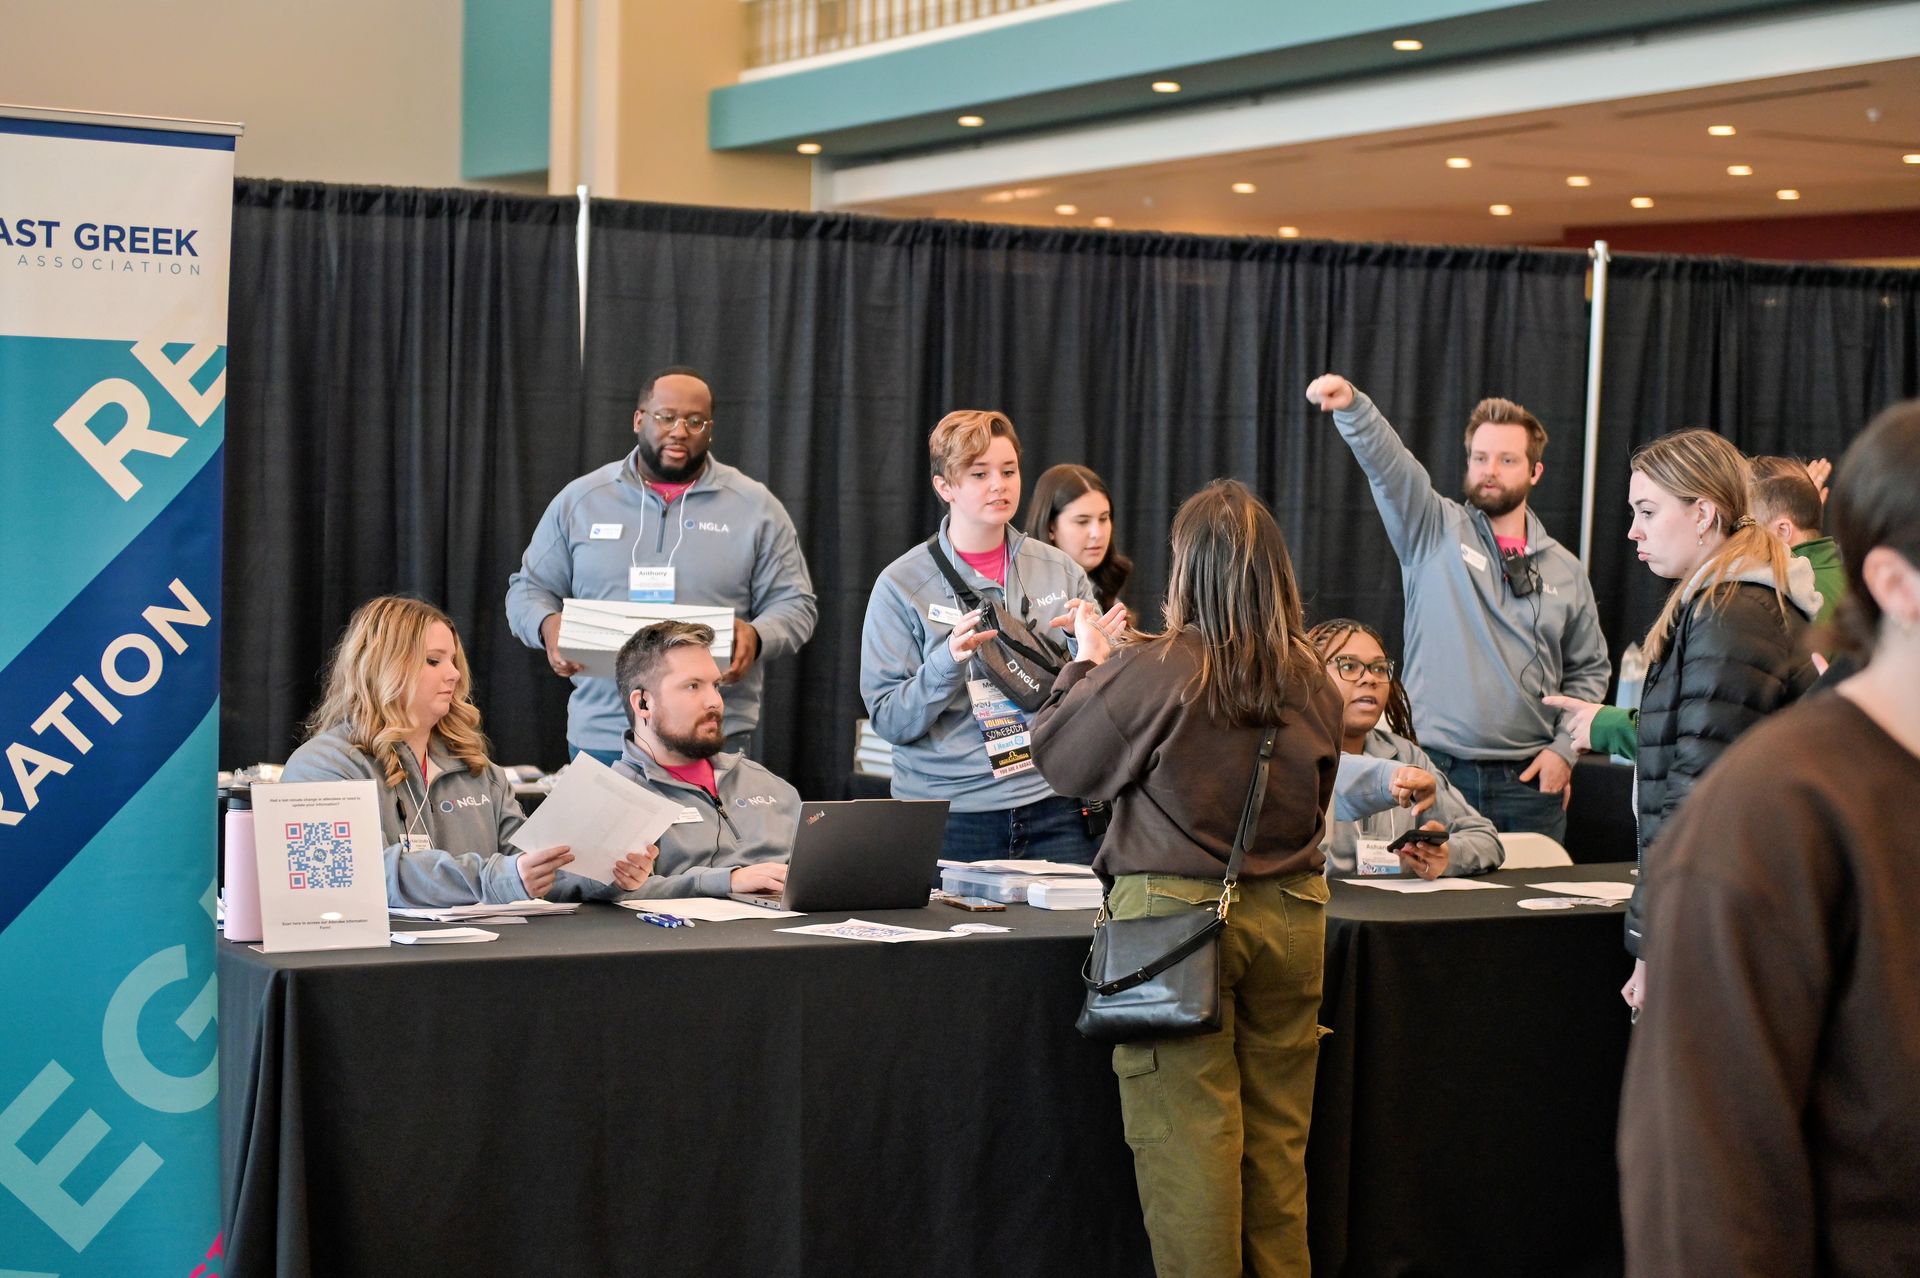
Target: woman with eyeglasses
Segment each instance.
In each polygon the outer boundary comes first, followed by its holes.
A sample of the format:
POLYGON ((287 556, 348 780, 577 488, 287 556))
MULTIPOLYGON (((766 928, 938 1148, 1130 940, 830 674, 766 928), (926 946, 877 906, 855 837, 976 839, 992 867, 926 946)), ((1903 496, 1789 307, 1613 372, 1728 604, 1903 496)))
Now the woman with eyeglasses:
POLYGON ((1390 760, 1432 774, 1438 784, 1434 800, 1423 821, 1406 810, 1394 807, 1357 821, 1336 820, 1327 847, 1328 873, 1335 878, 1406 874, 1429 880, 1442 876, 1477 874, 1500 868, 1505 854, 1492 822, 1477 812, 1416 743, 1408 697, 1377 631, 1357 620, 1337 619, 1318 624, 1306 636, 1323 659, 1345 703, 1341 732, 1342 753, 1390 760), (1393 853, 1387 845, 1414 828, 1446 835, 1445 841, 1433 844, 1412 843, 1393 853))
POLYGON ((1098 474, 1087 467, 1071 463, 1051 466, 1037 479, 1026 519, 1027 535, 1044 540, 1067 553, 1089 575, 1102 611, 1115 607, 1130 577, 1133 564, 1115 545, 1112 502, 1107 487, 1098 474))

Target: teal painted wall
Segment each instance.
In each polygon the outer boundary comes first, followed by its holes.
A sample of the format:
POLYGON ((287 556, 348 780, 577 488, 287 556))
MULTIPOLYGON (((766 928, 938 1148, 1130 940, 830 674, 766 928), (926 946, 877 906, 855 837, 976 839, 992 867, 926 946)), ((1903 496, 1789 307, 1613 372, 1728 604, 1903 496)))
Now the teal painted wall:
POLYGON ((546 170, 549 165, 549 126, 551 66, 551 14, 549 0, 464 0, 461 97, 461 174, 468 181, 546 170))
POLYGON ((1819 7, 1804 0, 1370 0, 1366 3, 1315 3, 1304 0, 1117 0, 1111 3, 989 28, 921 45, 720 88, 709 97, 709 145, 715 149, 789 148, 796 139, 821 141, 833 156, 868 155, 958 142, 952 119, 964 111, 983 114, 988 124, 965 135, 972 139, 1228 97, 1395 71, 1642 30, 1772 10, 1819 7), (1152 99, 1145 83, 1164 76, 1179 80, 1186 90, 1176 99, 1152 99), (1395 53, 1389 43, 1400 35, 1424 39, 1428 50, 1415 56, 1395 53))

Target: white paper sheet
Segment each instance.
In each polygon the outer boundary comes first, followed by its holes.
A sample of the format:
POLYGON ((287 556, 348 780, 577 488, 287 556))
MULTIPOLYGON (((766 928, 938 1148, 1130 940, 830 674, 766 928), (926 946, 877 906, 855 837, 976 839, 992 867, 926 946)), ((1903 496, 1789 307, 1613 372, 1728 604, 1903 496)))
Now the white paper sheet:
POLYGON ((1531 883, 1526 885, 1537 890, 1552 892, 1570 896, 1596 898, 1611 902, 1623 902, 1631 898, 1634 888, 1631 884, 1602 881, 1583 882, 1553 882, 1531 883))
POLYGON ((1433 880, 1383 880, 1363 878, 1349 878, 1341 881, 1406 894, 1421 894, 1444 891, 1475 890, 1512 890, 1510 886, 1462 878, 1444 878, 1433 880))
POLYGON ((448 907, 394 907, 389 910, 391 916, 441 922, 473 922, 494 920, 507 916, 521 917, 571 914, 577 911, 579 902, 553 902, 542 900, 523 900, 509 903, 477 904, 448 907))
POLYGON ((397 931, 391 932, 391 939, 394 943, 406 945, 425 945, 478 943, 496 940, 499 934, 475 927, 461 927, 432 932, 397 931))
POLYGON ((1028 859, 1016 859, 980 862, 968 862, 941 858, 937 863, 940 867, 963 868, 985 872, 1037 876, 1095 876, 1091 865, 1028 859))
POLYGON ((800 912, 766 908, 739 901, 707 897, 657 898, 615 902, 620 907, 642 913, 657 913, 702 922, 734 921, 761 918, 801 917, 800 912))
POLYGON ((569 872, 604 883, 613 883, 613 866, 618 859, 652 844, 679 815, 682 807, 621 776, 590 755, 582 753, 558 774, 550 794, 508 841, 525 852, 566 844, 576 859, 564 868, 569 872))
POLYGON ((389 944, 383 846, 376 782, 370 780, 271 784, 254 787, 254 825, 264 949, 270 953, 357 948, 384 948, 389 944))
POLYGON ((779 931, 796 934, 822 936, 893 943, 948 939, 967 934, 947 931, 932 931, 877 924, 850 918, 841 924, 819 924, 780 929, 779 931))

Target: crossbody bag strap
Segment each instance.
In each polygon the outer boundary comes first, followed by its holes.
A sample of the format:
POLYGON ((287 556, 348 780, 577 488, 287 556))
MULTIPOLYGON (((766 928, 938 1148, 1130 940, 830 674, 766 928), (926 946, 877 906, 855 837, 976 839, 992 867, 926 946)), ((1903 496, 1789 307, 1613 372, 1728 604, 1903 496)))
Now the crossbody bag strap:
MULTIPOLYGON (((939 544, 939 536, 938 532, 928 539, 926 545, 937 567, 953 589, 957 599, 971 610, 985 608, 991 601, 984 599, 966 583, 939 544)), ((1001 642, 1021 655, 1049 670, 1056 670, 1066 655, 1059 650, 1042 650, 1025 643, 1001 627, 999 638, 1001 642)), ((1035 634, 1035 640, 1044 645, 1047 640, 1035 634)))
POLYGON ((1244 808, 1226 869, 1219 909, 1220 917, 1226 917, 1231 892, 1236 883, 1263 804, 1268 778, 1268 768, 1277 735, 1277 725, 1271 725, 1264 732, 1244 808))

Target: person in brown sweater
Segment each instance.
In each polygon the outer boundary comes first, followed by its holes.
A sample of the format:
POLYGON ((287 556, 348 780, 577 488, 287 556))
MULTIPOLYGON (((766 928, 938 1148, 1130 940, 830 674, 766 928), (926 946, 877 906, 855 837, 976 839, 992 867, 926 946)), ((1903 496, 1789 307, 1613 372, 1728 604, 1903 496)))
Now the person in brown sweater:
POLYGON ((1654 861, 1648 970, 1653 978, 1632 1043, 1622 1101, 1619 1152, 1629 1275, 1781 1275, 1920 1275, 1920 924, 1920 871, 1909 814, 1920 788, 1920 400, 1884 412, 1850 449, 1836 475, 1829 519, 1845 560, 1846 592, 1837 617, 1842 643, 1871 656, 1861 672, 1756 727, 1729 749, 1662 834, 1665 859, 1654 861))
POLYGON ((1339 761, 1343 701, 1305 637, 1299 594, 1282 534, 1271 513, 1241 483, 1221 479, 1189 499, 1174 518, 1165 634, 1115 649, 1099 628, 1097 606, 1075 605, 1079 660, 1068 664, 1034 721, 1034 758, 1056 791, 1113 800, 1114 816, 1094 867, 1111 885, 1106 907, 1116 920, 1180 912, 1217 901, 1265 728, 1278 725, 1265 795, 1221 939, 1222 1029, 1196 1037, 1125 1044, 1113 1050, 1123 1114, 1157 1272, 1164 1278, 1192 1275, 1307 1274, 1304 1153, 1316 1068, 1326 900, 1320 848, 1339 761))

